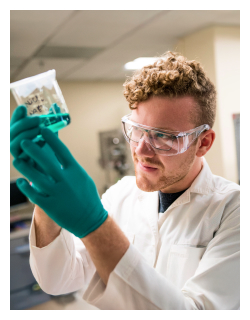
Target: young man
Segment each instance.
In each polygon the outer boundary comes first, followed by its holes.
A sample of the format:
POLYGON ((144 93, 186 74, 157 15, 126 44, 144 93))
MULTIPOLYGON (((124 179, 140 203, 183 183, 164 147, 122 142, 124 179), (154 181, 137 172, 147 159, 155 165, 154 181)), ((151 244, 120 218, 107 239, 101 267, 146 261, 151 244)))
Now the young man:
POLYGON ((203 156, 210 150, 216 136, 212 129, 215 118, 216 94, 214 86, 205 74, 199 63, 190 61, 175 53, 168 52, 151 66, 145 67, 124 84, 124 94, 133 113, 121 119, 125 137, 130 144, 135 170, 135 177, 125 177, 107 191, 99 200, 93 181, 74 159, 64 144, 49 130, 43 129, 41 133, 48 146, 57 156, 58 166, 51 155, 29 140, 39 132, 39 120, 26 119, 24 107, 17 108, 11 119, 11 151, 15 158, 13 165, 37 187, 33 189, 24 178, 19 180, 19 188, 36 204, 30 235, 30 265, 35 278, 45 292, 55 295, 71 292, 86 287, 83 299, 101 309, 239 309, 239 185, 212 174, 203 156), (26 160, 21 160, 19 156, 22 151, 26 154, 26 160), (35 162, 42 170, 36 170, 35 162))

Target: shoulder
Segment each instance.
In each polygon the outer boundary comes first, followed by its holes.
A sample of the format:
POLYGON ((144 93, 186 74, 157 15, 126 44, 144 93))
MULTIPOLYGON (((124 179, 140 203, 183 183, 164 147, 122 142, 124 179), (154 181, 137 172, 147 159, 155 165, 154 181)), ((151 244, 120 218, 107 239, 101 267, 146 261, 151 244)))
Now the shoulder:
POLYGON ((238 204, 239 206, 240 202, 240 186, 234 182, 228 180, 222 177, 215 175, 213 175, 213 181, 212 188, 214 193, 221 196, 231 202, 233 201, 236 205, 238 204))
POLYGON ((214 175, 213 176, 213 186, 215 191, 224 193, 231 192, 236 191, 234 192, 239 192, 240 190, 240 186, 236 183, 232 181, 230 181, 220 176, 214 175))
POLYGON ((216 201, 219 207, 224 210, 223 211, 221 219, 221 223, 234 219, 239 220, 240 212, 240 186, 237 184, 224 178, 219 176, 213 175, 213 185, 212 192, 214 195, 214 199, 218 200, 216 201))

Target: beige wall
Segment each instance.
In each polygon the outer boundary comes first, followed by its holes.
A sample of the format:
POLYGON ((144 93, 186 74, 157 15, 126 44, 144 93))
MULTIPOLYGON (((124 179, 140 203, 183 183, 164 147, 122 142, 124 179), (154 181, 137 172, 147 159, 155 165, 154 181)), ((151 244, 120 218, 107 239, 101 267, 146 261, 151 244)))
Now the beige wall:
POLYGON ((215 59, 216 69, 216 82, 218 93, 218 111, 220 122, 220 131, 223 166, 223 176, 230 180, 238 182, 237 161, 234 127, 232 115, 235 113, 240 113, 240 28, 234 27, 215 27, 214 34, 215 39, 214 46, 216 61, 215 59))
MULTIPOLYGON (((105 181, 105 172, 98 163, 100 156, 99 136, 98 135, 99 131, 111 130, 121 127, 121 117, 130 112, 127 102, 123 95, 123 82, 72 82, 58 82, 62 91, 71 116, 71 124, 59 132, 60 139, 66 144, 77 161, 81 164, 94 180, 97 186, 98 191, 102 194, 105 181)), ((12 155, 11 157, 10 174, 11 178, 16 178, 21 176, 12 165, 12 155)), ((11 95, 10 111, 11 115, 16 106, 16 104, 11 95)))
POLYGON ((232 114, 240 112, 240 27, 219 27, 210 27, 196 32, 181 39, 176 45, 175 50, 180 52, 188 58, 200 61, 212 82, 214 83, 217 89, 217 112, 215 124, 213 128, 216 134, 216 139, 213 146, 205 157, 207 160, 213 173, 221 176, 231 181, 238 182, 237 164, 236 149, 232 114))

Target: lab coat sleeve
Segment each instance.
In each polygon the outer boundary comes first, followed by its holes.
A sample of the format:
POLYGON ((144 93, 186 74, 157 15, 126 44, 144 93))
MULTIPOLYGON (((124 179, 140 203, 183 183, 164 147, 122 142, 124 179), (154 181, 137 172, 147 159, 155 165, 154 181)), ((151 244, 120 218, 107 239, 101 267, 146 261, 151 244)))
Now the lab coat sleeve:
POLYGON ((35 278, 44 292, 53 295, 59 295, 77 291, 78 290, 86 288, 92 277, 96 269, 86 249, 80 240, 64 229, 62 229, 58 237, 48 245, 42 248, 36 247, 36 241, 34 221, 32 221, 30 232, 30 267, 35 278))
POLYGON ((239 233, 239 208, 236 208, 229 217, 222 222, 220 227, 213 238, 210 242, 204 254, 194 275, 187 281, 182 289, 178 289, 166 278, 161 275, 152 267, 147 264, 142 256, 132 244, 110 275, 107 285, 106 287, 96 272, 91 282, 83 297, 88 303, 92 304, 101 309, 144 309, 177 310, 199 309, 206 310, 224 310, 239 309, 239 242, 240 238, 239 233))
MULTIPOLYGON (((63 228, 58 237, 48 245, 42 248, 38 248, 36 245, 36 240, 34 218, 32 220, 30 231, 30 267, 35 278, 44 292, 53 295, 58 295, 73 292, 80 290, 84 292, 91 280, 96 270, 88 252, 81 240, 63 228)), ((104 207, 109 213, 111 200, 112 191, 115 187, 115 185, 104 193, 102 200, 101 200, 104 207)))
POLYGON ((91 282, 83 297, 84 300, 100 309, 109 310, 115 309, 124 310, 150 310, 173 309, 177 309, 181 310, 186 309, 193 309, 188 300, 184 299, 183 294, 164 277, 147 264, 136 248, 131 244, 129 248, 116 267, 110 275, 107 285, 106 287, 96 272, 91 282))

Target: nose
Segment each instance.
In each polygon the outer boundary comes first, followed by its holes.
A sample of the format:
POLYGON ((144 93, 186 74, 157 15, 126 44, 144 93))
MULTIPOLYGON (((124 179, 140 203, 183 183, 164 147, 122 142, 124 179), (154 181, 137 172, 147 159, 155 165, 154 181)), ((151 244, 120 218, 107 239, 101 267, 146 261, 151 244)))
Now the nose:
POLYGON ((146 156, 147 157, 153 157, 155 156, 155 152, 151 145, 150 144, 148 139, 150 139, 144 134, 142 138, 140 139, 136 148, 135 149, 135 153, 140 157, 146 156))

